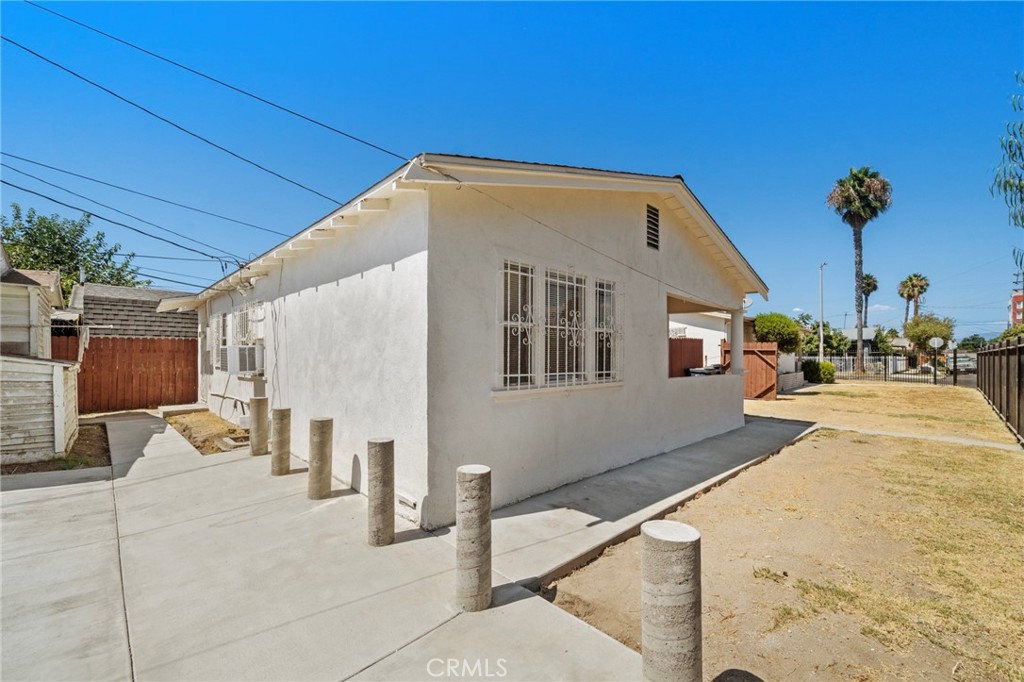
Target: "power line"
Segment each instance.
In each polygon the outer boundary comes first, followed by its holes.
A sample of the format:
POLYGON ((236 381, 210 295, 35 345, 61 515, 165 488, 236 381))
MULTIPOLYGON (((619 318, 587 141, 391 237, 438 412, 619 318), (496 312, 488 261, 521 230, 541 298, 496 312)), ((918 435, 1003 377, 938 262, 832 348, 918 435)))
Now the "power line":
POLYGON ((128 258, 156 259, 159 260, 184 261, 199 262, 209 262, 208 259, 202 258, 172 257, 168 256, 145 255, 130 253, 132 254, 125 254, 117 253, 119 254, 112 254, 117 257, 128 258))
POLYGON ((46 12, 157 59, 267 105, 371 148, 392 156, 404 162, 408 159, 392 151, 359 137, 341 130, 253 93, 154 52, 135 44, 31 1, 26 0, 29 5, 46 12))
POLYGON ((79 178, 158 201, 171 205, 234 223, 280 236, 289 237, 289 234, 225 216, 181 203, 125 187, 43 163, 7 152, 0 151, 2 155, 68 175, 79 178))
POLYGON ((193 238, 181 233, 144 219, 137 216, 78 193, 59 185, 50 182, 0 161, 0 167, 3 167, 52 187, 110 210, 179 237, 196 244, 207 247, 226 255, 233 259, 240 260, 238 256, 220 248, 193 238))
POLYGON ((176 271, 168 271, 147 266, 147 271, 145 272, 138 270, 138 272, 145 274, 149 274, 149 271, 177 276, 212 283, 219 280, 184 274, 176 271))
POLYGON ((141 275, 149 279, 157 280, 165 282, 170 282, 181 285, 196 288, 205 288, 203 284, 198 284, 162 277, 148 273, 137 271, 136 274, 141 275))
POLYGON ((106 218, 88 210, 66 203, 44 194, 17 185, 6 180, 0 179, 0 183, 25 192, 42 198, 57 204, 89 215, 102 221, 118 226, 123 227, 132 231, 162 242, 169 244, 178 248, 202 255, 217 261, 223 261, 223 258, 183 245, 124 223, 106 218))
POLYGON ((103 91, 121 101, 149 115, 182 132, 271 175, 340 206, 341 202, 310 187, 274 171, 217 143, 174 122, 96 82, 53 60, 5 36, 0 36, 1 39, 53 66, 103 91))

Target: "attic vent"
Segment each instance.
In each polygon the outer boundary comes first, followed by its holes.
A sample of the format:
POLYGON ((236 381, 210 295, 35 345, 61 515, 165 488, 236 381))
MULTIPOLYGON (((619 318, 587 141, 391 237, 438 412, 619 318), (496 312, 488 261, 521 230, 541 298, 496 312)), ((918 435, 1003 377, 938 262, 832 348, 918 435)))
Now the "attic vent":
POLYGON ((660 229, 659 208, 647 204, 646 213, 646 234, 647 246, 657 250, 660 244, 660 229))

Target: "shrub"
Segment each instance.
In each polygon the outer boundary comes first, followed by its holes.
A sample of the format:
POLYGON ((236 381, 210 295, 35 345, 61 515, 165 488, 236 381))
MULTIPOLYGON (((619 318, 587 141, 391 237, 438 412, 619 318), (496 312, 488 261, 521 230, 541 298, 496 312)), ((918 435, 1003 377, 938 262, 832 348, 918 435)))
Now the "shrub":
POLYGON ((755 317, 754 324, 755 338, 760 342, 776 342, 780 353, 791 353, 796 351, 800 344, 800 328, 797 322, 785 314, 773 312, 760 314, 755 317))
POLYGON ((833 363, 825 361, 825 362, 820 363, 820 373, 821 383, 830 384, 835 383, 835 366, 833 363))
POLYGON ((821 369, 817 360, 805 359, 801 365, 801 370, 804 374, 805 380, 812 383, 821 383, 821 369))

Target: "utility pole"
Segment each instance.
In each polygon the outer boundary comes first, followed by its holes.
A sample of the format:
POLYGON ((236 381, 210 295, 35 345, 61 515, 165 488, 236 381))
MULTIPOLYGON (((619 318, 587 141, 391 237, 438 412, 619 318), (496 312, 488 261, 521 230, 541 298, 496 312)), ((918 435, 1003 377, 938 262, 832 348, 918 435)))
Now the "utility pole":
POLYGON ((818 323, 819 329, 819 346, 818 359, 819 363, 824 361, 824 339, 823 326, 824 322, 823 317, 823 269, 828 263, 823 261, 819 266, 819 319, 818 323))

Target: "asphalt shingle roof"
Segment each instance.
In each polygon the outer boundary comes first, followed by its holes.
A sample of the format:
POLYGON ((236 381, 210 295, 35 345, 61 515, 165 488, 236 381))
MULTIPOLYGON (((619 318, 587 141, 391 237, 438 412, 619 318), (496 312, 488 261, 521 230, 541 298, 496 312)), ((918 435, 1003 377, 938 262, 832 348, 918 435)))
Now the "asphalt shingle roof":
POLYGON ((188 295, 187 292, 137 287, 127 287, 86 283, 84 287, 84 320, 90 327, 90 334, 95 336, 180 338, 196 338, 198 333, 198 315, 195 311, 160 313, 155 312, 160 299, 188 295))

